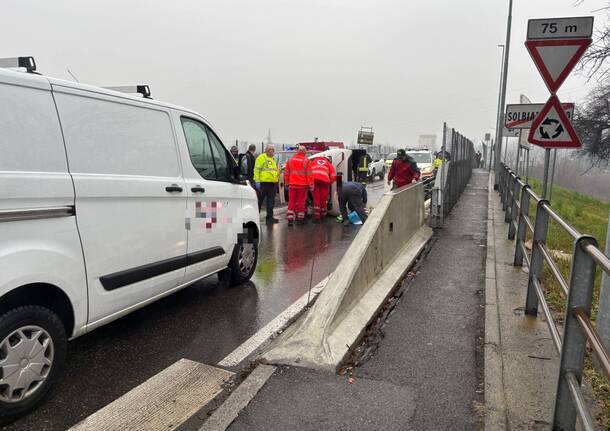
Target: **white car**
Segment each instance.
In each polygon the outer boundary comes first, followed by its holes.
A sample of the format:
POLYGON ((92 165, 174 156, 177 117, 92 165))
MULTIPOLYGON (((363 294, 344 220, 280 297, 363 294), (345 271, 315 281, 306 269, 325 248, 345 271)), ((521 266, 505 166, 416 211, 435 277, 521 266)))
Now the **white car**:
POLYGON ((56 378, 66 355, 67 339, 75 338, 214 273, 234 284, 248 280, 254 272, 258 256, 259 214, 255 191, 241 180, 234 160, 206 120, 196 112, 138 96, 7 69, 0 69, 0 294, 0 421, 5 422, 22 414, 39 403, 56 378))
POLYGON ((378 176, 380 180, 384 180, 386 169, 385 161, 381 156, 377 155, 371 154, 372 161, 369 164, 369 170, 368 175, 370 179, 374 180, 378 176))
POLYGON ((421 176, 422 180, 433 176, 434 172, 433 164, 434 160, 434 156, 432 152, 426 149, 407 149, 406 151, 407 155, 413 158, 421 172, 421 176))

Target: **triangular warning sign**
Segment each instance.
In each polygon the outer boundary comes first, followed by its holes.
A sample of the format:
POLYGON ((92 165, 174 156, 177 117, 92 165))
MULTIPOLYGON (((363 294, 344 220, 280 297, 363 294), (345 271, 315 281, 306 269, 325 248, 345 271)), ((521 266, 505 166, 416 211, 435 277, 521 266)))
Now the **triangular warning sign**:
POLYGON ((552 95, 533 122, 529 133, 528 140, 531 144, 537 145, 546 148, 581 148, 581 143, 559 100, 556 95, 552 95))
POLYGON ((551 93, 556 93, 565 80, 591 43, 591 39, 554 39, 552 40, 529 40, 525 42, 526 47, 551 93))

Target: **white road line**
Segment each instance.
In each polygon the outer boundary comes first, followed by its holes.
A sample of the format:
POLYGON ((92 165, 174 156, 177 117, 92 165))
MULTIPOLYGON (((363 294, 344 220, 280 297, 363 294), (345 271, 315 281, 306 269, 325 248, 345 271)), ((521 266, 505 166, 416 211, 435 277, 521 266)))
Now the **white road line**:
MULTIPOLYGON (((305 293, 279 315, 238 347, 216 365, 223 367, 229 367, 237 365, 258 348, 262 344, 272 336, 284 328, 286 324, 303 310, 307 305, 308 293, 305 293)), ((314 299, 321 291, 325 286, 330 276, 324 279, 317 285, 311 289, 310 301, 314 299)))
POLYGON ((225 431, 237 417, 242 410, 248 405, 275 371, 275 366, 260 364, 256 368, 230 395, 222 404, 219 408, 215 410, 205 423, 200 427, 199 431, 225 431))

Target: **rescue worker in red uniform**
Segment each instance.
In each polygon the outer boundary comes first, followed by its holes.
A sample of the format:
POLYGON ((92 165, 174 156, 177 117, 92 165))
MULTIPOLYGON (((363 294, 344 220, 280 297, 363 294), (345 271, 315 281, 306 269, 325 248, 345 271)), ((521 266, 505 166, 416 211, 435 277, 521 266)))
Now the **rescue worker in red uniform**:
POLYGON ((288 206, 287 215, 288 225, 292 226, 295 221, 299 224, 304 224, 306 206, 307 194, 309 187, 308 171, 309 167, 309 161, 306 155, 306 147, 300 146, 297 153, 286 163, 284 174, 284 180, 289 189, 288 206))
POLYGON ((392 181, 394 181, 393 189, 401 187, 410 184, 414 181, 419 180, 420 176, 419 168, 413 167, 414 162, 410 162, 407 157, 405 149, 399 149, 397 152, 397 158, 392 163, 388 176, 388 185, 392 185, 392 181))
POLYGON ((309 180, 310 190, 312 190, 314 210, 314 223, 318 223, 324 220, 327 214, 327 201, 331 186, 336 179, 336 172, 331 162, 325 157, 317 157, 309 161, 309 180))

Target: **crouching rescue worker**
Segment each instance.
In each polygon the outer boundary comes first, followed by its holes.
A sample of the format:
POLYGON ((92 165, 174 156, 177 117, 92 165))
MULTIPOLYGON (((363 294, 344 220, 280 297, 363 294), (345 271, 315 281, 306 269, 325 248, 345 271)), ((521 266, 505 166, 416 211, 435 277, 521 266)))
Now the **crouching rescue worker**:
POLYGON ((392 186, 392 180, 394 183, 392 188, 395 189, 410 184, 414 181, 419 180, 420 176, 419 170, 416 166, 415 162, 408 159, 405 149, 399 149, 397 152, 397 158, 392 163, 388 176, 388 185, 392 186))
POLYGON ((299 224, 304 224, 306 206, 307 194, 310 182, 308 177, 309 161, 306 156, 306 147, 299 146, 297 154, 292 157, 286 164, 284 175, 285 184, 288 185, 289 190, 287 215, 288 225, 291 226, 295 221, 299 224))
POLYGON ((309 185, 313 195, 314 215, 314 223, 318 223, 326 218, 327 212, 327 203, 330 190, 332 184, 336 179, 336 172, 331 162, 325 157, 317 157, 309 161, 309 185))
POLYGON ((350 226, 347 209, 349 208, 349 211, 356 211, 360 219, 363 223, 367 220, 367 215, 365 209, 367 202, 367 194, 365 186, 363 184, 356 182, 345 182, 339 190, 338 189, 340 211, 344 226, 350 226))

